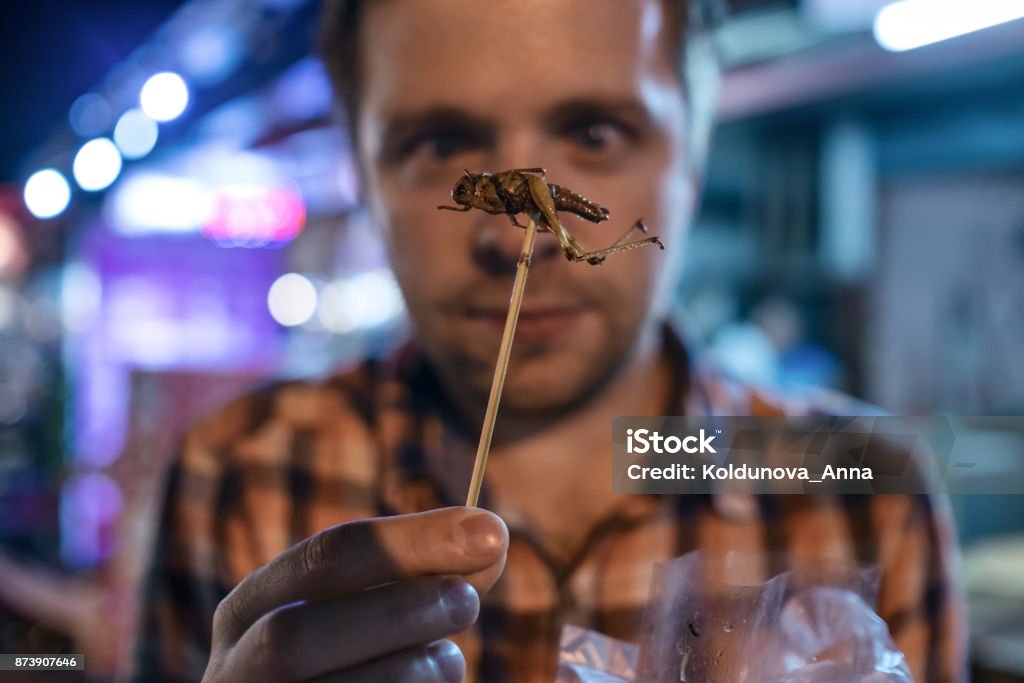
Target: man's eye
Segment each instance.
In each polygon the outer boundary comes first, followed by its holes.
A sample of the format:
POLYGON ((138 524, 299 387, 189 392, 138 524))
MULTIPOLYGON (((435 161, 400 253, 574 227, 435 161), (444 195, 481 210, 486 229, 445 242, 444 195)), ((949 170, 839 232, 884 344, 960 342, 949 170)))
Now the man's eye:
POLYGON ((594 151, 605 150, 621 142, 625 134, 621 126, 609 121, 583 121, 575 123, 568 127, 566 134, 570 141, 584 149, 594 151))
POLYGON ((604 147, 609 143, 609 139, 613 132, 608 124, 600 124, 594 123, 580 129, 577 133, 577 140, 581 146, 592 149, 599 149, 604 147))
POLYGON ((411 151, 423 153, 432 158, 439 159, 450 159, 471 149, 475 146, 476 142, 471 135, 457 131, 439 131, 422 135, 415 140, 411 151))

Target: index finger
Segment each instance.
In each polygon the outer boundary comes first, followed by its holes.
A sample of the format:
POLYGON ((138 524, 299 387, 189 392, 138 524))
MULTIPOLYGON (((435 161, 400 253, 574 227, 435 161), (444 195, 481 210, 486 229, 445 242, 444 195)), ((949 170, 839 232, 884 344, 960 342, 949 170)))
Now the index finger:
POLYGON ((467 575, 482 571, 503 561, 509 534, 501 519, 486 511, 474 508, 456 507, 409 515, 354 521, 329 528, 295 545, 244 579, 220 604, 214 618, 214 632, 221 632, 234 642, 261 616, 281 606, 295 602, 339 597, 405 578, 435 574, 467 575))

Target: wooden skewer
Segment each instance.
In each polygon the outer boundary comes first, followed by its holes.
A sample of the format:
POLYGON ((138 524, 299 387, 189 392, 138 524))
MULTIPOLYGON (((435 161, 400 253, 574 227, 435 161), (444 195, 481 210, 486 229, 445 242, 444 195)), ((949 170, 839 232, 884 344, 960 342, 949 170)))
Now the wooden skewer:
POLYGON ((534 217, 530 217, 528 223, 520 257, 518 262, 516 276, 498 356, 471 479, 466 505, 472 507, 477 505, 481 489, 501 396, 509 362, 511 349, 525 288, 525 284, 533 253, 537 227, 534 217))

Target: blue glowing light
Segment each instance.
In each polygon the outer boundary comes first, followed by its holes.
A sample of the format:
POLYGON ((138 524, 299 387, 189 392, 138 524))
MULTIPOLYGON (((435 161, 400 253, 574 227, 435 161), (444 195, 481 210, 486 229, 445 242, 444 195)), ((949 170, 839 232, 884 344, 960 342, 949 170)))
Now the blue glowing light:
POLYGON ((138 159, 147 155, 154 147, 158 138, 158 124, 140 109, 130 109, 122 115, 115 126, 113 138, 123 157, 127 159, 138 159))

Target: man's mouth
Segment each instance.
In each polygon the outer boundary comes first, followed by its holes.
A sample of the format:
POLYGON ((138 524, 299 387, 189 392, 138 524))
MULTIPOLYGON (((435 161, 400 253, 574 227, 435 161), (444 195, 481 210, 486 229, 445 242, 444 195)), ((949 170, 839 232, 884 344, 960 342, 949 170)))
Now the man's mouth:
MULTIPOLYGON (((587 309, 581 305, 532 306, 524 304, 520 312, 516 329, 516 338, 526 341, 537 341, 563 333, 576 324, 587 309)), ((508 313, 508 307, 493 307, 467 308, 467 319, 481 323, 498 335, 503 331, 508 313)))

